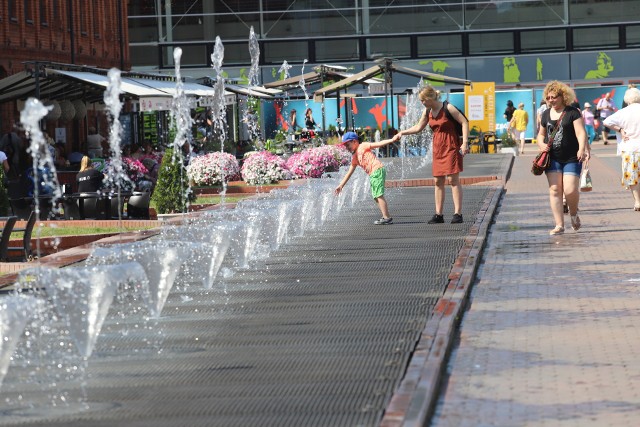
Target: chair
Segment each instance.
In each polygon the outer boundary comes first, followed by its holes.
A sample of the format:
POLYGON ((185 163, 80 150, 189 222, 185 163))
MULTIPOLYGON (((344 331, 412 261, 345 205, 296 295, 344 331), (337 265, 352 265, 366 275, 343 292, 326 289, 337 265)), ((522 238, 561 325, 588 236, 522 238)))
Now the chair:
POLYGON ((118 198, 117 193, 109 197, 110 203, 110 217, 113 219, 119 219, 124 217, 124 213, 125 197, 118 198))
POLYGON ((150 219, 149 209, 150 203, 150 192, 144 192, 142 193, 134 193, 129 199, 127 203, 127 218, 146 219, 150 219))
POLYGON ((469 131, 469 136, 468 140, 469 148, 470 153, 481 153, 486 152, 484 149, 484 145, 482 137, 482 131, 475 126, 469 131))
MULTIPOLYGON (((38 196, 38 203, 40 214, 39 216, 40 220, 47 220, 54 219, 55 215, 53 211, 55 200, 52 196, 38 196)), ((35 210, 35 205, 34 208, 35 210)))
POLYGON ((13 214, 19 219, 23 220, 27 220, 33 210, 33 198, 27 197, 23 197, 19 198, 10 198, 10 204, 13 214))
POLYGON ((0 262, 8 262, 7 250, 13 229, 18 218, 15 216, 10 216, 6 218, 5 222, 0 239, 0 262))
POLYGON ((69 197, 64 197, 62 201, 64 210, 64 218, 67 220, 78 220, 82 219, 79 208, 78 201, 77 199, 69 197))
POLYGON ((485 152, 489 153, 490 152, 496 152, 496 136, 495 132, 491 131, 488 131, 483 133, 483 144, 485 152), (493 145, 493 150, 489 150, 489 145, 493 145))
POLYGON ((108 209, 106 205, 109 204, 108 198, 104 198, 98 193, 80 193, 78 196, 78 202, 80 217, 83 219, 108 219, 108 209))
POLYGON ((5 256, 7 260, 12 260, 24 262, 31 261, 35 258, 31 248, 31 240, 32 234, 36 221, 36 216, 35 211, 32 211, 26 224, 25 228, 13 228, 13 233, 23 233, 23 237, 22 246, 11 246, 7 245, 5 256), (17 254, 14 256, 11 254, 17 254))

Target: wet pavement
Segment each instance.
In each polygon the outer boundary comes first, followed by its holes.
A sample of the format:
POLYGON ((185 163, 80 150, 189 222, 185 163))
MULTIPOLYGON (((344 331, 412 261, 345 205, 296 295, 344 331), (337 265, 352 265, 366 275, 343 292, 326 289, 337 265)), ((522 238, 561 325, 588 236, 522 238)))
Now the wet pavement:
MULTIPOLYGON (((147 325, 138 317, 108 316, 93 353, 84 366, 68 357, 59 361, 49 352, 35 374, 31 365, 11 366, 0 391, 0 425, 129 426, 245 426, 249 425, 334 426, 379 425, 399 387, 408 390, 404 380, 407 368, 415 365, 416 346, 425 345, 425 322, 441 313, 440 298, 452 281, 452 265, 467 263, 468 246, 482 237, 490 221, 490 208, 498 200, 502 182, 496 178, 506 176, 511 157, 496 155, 491 157, 477 156, 468 159, 464 182, 484 182, 465 187, 464 224, 448 224, 453 212, 449 188, 445 210, 446 224, 427 225, 433 211, 433 187, 417 186, 429 177, 430 167, 408 167, 410 160, 394 159, 388 180, 399 183, 386 194, 395 223, 389 226, 373 226, 380 213, 370 198, 344 210, 340 216, 290 241, 263 261, 218 281, 210 291, 184 277, 174 287, 159 319, 147 325)), ((67 252, 74 262, 91 251, 86 248, 67 252)), ((64 266, 65 252, 60 252, 55 259, 64 266)), ((59 338, 64 348, 73 348, 64 337, 59 338)))

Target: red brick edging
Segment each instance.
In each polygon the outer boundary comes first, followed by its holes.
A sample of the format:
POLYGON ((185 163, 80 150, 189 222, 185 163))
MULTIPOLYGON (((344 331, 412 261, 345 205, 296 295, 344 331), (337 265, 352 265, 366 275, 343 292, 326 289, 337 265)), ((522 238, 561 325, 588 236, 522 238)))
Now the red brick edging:
POLYGON ((403 379, 391 399, 380 425, 384 427, 409 426, 422 426, 427 424, 435 407, 443 374, 445 370, 447 358, 452 346, 454 335, 469 297, 471 287, 486 241, 486 237, 498 203, 503 193, 503 185, 491 189, 485 200, 449 274, 449 283, 444 293, 435 306, 433 316, 427 321, 403 379))

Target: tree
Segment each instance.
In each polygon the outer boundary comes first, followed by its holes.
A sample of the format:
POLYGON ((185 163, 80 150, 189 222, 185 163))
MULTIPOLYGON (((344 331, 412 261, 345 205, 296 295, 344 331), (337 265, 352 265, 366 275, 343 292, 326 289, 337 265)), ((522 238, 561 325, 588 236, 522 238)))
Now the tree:
POLYGON ((176 213, 186 212, 189 204, 195 200, 195 195, 190 188, 186 168, 184 165, 183 157, 180 152, 174 154, 173 148, 168 148, 164 154, 152 199, 159 214, 176 213))

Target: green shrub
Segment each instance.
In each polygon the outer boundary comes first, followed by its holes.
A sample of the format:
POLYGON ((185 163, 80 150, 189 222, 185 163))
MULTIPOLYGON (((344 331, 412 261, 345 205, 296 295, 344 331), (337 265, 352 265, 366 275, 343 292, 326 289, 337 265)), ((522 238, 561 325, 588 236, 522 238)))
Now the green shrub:
POLYGON ((169 148, 165 151, 160 169, 158 178, 152 198, 152 200, 156 208, 157 213, 162 214, 187 212, 188 204, 194 201, 196 197, 189 187, 189 182, 186 169, 183 162, 183 157, 180 153, 174 156, 173 149, 169 148))
POLYGON ((0 216, 7 216, 10 212, 10 206, 8 192, 6 186, 5 174, 3 169, 4 168, 0 167, 0 216))

